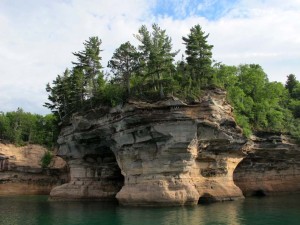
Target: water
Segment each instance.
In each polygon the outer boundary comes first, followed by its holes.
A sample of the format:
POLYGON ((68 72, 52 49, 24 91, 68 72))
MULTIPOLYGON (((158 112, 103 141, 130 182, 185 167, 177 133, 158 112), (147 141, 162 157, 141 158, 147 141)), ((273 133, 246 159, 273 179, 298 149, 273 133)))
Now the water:
POLYGON ((208 205, 199 205, 195 207, 179 207, 157 208, 133 208, 121 207, 112 203, 90 202, 51 202, 47 201, 47 196, 28 196, 0 197, 0 224, 3 225, 174 225, 182 225, 223 224, 238 225, 242 224, 261 225, 265 225, 269 224, 274 225, 287 225, 300 224, 300 195, 295 196, 255 198, 249 198, 245 200, 230 202, 217 203, 208 205))

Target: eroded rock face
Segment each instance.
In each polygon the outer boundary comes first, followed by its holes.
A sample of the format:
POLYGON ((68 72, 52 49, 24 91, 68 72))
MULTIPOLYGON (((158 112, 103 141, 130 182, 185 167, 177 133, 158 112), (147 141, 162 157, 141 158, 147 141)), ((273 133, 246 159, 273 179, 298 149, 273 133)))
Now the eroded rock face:
POLYGON ((49 168, 43 169, 41 165, 41 159, 45 153, 46 149, 38 145, 29 145, 22 147, 17 147, 11 144, 4 144, 0 143, 0 195, 6 195, 39 194, 49 194, 52 188, 63 183, 68 181, 67 167, 65 161, 59 157, 54 157, 49 168))
POLYGON ((92 154, 82 154, 82 158, 79 157, 75 158, 71 157, 68 161, 69 166, 70 170, 70 182, 61 186, 54 188, 51 192, 52 199, 69 199, 76 200, 80 199, 101 200, 115 200, 116 193, 120 190, 124 183, 124 178, 118 166, 114 155, 112 151, 107 149, 103 147, 102 149, 98 149, 92 154))
POLYGON ((226 93, 220 90, 212 90, 206 92, 199 103, 194 105, 187 105, 176 98, 153 104, 141 102, 131 102, 121 107, 94 110, 84 115, 75 115, 68 126, 63 127, 59 140, 60 147, 58 154, 64 158, 69 164, 71 181, 67 184, 53 189, 51 193, 52 198, 69 198, 76 199, 89 198, 107 200, 117 198, 120 204, 127 205, 193 205, 201 201, 216 201, 229 200, 243 197, 242 192, 233 182, 233 171, 243 157, 243 151, 248 147, 240 129, 236 124, 232 116, 232 109, 225 99, 226 93))
POLYGON ((286 193, 300 193, 300 147, 288 137, 280 134, 264 133, 258 133, 252 139, 251 147, 248 149, 247 156, 243 159, 234 172, 234 180, 237 186, 239 186, 245 196, 251 196, 256 195, 260 196, 269 195, 276 195, 286 193))

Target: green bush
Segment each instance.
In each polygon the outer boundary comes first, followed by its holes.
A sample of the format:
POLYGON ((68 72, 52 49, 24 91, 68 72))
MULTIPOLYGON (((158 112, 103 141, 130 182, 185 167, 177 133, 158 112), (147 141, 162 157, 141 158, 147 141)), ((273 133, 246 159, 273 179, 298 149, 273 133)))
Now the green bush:
POLYGON ((50 164, 53 158, 53 154, 49 151, 46 151, 41 159, 41 162, 42 168, 46 168, 49 167, 50 164))
POLYGON ((248 118, 246 116, 240 115, 236 115, 236 121, 238 125, 242 127, 244 135, 247 137, 251 137, 250 136, 252 133, 248 118))
POLYGON ((296 119, 291 123, 290 127, 290 131, 292 132, 290 132, 293 138, 296 139, 297 142, 300 143, 300 119, 296 119))

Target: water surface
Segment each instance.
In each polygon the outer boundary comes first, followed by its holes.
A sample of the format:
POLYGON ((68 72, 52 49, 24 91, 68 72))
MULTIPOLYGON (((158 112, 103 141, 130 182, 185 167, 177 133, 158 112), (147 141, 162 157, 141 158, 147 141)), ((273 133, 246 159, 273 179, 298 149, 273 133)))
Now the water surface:
POLYGON ((48 196, 20 196, 8 197, 0 196, 0 224, 3 225, 174 225, 190 225, 223 224, 238 225, 242 224, 261 225, 271 224, 274 225, 287 225, 300 224, 300 195, 294 196, 275 197, 255 198, 248 198, 244 200, 211 204, 207 205, 200 205, 193 207, 144 208, 135 208, 121 207, 113 203, 89 202, 51 202, 47 201, 48 196))

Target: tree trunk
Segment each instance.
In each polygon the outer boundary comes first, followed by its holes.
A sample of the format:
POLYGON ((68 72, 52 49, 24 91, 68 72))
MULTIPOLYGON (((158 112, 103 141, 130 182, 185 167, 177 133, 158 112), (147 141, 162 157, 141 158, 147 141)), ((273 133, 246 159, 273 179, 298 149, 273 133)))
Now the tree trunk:
POLYGON ((164 95, 163 87, 161 83, 159 84, 160 92, 160 97, 162 100, 165 96, 164 95))
POLYGON ((126 81, 127 85, 126 83, 127 87, 127 95, 130 96, 131 92, 130 85, 129 72, 126 77, 128 79, 126 81))
POLYGON ((161 82, 161 76, 159 72, 157 73, 159 86, 160 98, 163 99, 164 97, 164 95, 163 86, 161 82))

